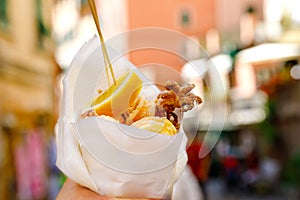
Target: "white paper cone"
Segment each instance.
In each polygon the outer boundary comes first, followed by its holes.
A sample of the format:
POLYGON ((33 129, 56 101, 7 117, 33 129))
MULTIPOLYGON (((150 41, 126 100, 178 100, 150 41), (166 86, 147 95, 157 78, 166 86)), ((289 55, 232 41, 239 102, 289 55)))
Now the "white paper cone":
MULTIPOLYGON (((57 166, 69 177, 78 183, 87 187, 103 195, 118 197, 145 198, 163 198, 172 187, 174 182, 181 172, 186 163, 186 157, 185 153, 186 139, 182 129, 174 136, 168 136, 154 133, 97 117, 93 117, 82 119, 80 117, 82 110, 94 97, 99 86, 102 88, 107 88, 107 82, 102 54, 98 38, 95 37, 85 44, 78 53, 74 59, 63 83, 63 95, 61 111, 59 120, 57 124, 57 166)), ((118 57, 118 54, 108 47, 108 51, 114 70, 116 77, 124 73, 129 70, 135 70, 143 81, 143 86, 142 95, 149 99, 155 98, 159 91, 141 74, 137 70, 132 64, 123 57, 118 57)))

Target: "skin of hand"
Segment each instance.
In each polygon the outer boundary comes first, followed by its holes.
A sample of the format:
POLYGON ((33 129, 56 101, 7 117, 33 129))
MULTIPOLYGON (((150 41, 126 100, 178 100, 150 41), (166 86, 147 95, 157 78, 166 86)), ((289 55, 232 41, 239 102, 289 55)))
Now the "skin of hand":
POLYGON ((56 199, 57 200, 159 200, 157 199, 131 199, 125 198, 127 199, 121 198, 117 198, 111 197, 101 196, 98 194, 85 187, 81 186, 73 181, 69 179, 67 179, 59 193, 56 199))

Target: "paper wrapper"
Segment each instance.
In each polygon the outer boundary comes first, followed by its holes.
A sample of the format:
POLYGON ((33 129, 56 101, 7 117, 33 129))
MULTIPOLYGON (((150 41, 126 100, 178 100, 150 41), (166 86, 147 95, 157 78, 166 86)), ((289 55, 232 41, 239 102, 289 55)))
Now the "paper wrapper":
MULTIPOLYGON (((179 133, 174 136, 167 136, 143 130, 98 117, 92 117, 83 119, 79 118, 83 108, 94 98, 97 88, 107 88, 107 82, 102 54, 98 38, 94 37, 82 47, 75 57, 63 82, 63 92, 60 116, 57 125, 57 165, 64 174, 76 182, 100 194, 115 197, 140 198, 164 198, 171 193, 173 185, 176 180, 181 173, 186 163, 186 155, 185 151, 186 139, 184 132, 180 129, 179 133)), ((129 70, 136 70, 138 74, 143 81, 143 87, 141 94, 149 99, 155 98, 158 93, 158 89, 148 82, 146 78, 128 61, 124 57, 120 57, 115 51, 108 47, 108 53, 112 62, 116 77, 129 70)))

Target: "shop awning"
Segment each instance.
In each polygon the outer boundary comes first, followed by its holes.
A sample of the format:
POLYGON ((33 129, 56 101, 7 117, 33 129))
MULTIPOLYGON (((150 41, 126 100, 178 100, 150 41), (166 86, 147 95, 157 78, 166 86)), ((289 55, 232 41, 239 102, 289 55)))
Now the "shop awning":
POLYGON ((237 55, 237 60, 238 62, 249 63, 256 63, 272 61, 276 61, 287 60, 296 58, 300 56, 300 44, 294 43, 266 43, 240 51, 237 55))

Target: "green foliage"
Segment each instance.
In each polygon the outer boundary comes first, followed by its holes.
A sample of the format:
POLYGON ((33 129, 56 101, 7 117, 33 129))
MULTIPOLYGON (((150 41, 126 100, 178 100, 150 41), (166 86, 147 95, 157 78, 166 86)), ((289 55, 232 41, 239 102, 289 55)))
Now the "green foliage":
POLYGON ((274 125, 276 118, 275 110, 275 106, 276 106, 274 102, 269 100, 266 105, 266 109, 268 112, 268 114, 265 120, 257 125, 258 130, 260 130, 269 144, 272 144, 277 137, 278 135, 278 133, 275 126, 274 125))
POLYGON ((288 183, 295 186, 300 186, 300 152, 298 153, 293 155, 288 161, 287 165, 284 170, 283 175, 283 179, 288 183))

